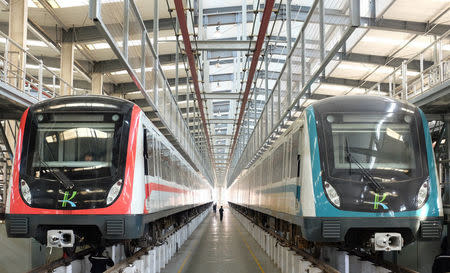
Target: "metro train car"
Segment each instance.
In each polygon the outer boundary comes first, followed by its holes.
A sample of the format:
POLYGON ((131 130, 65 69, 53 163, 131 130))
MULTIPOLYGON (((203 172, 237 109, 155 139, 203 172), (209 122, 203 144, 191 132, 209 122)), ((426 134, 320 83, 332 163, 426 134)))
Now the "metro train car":
POLYGON ((308 106, 294 122, 251 167, 241 172, 228 189, 230 202, 292 223, 301 227, 301 236, 309 242, 333 242, 356 247, 365 247, 377 251, 399 250, 405 245, 419 239, 440 239, 442 227, 443 213, 440 188, 428 125, 424 113, 417 107, 406 102, 384 97, 372 96, 341 96, 321 100, 308 106))
POLYGON ((6 212, 6 228, 9 237, 34 238, 43 244, 58 247, 71 247, 81 238, 86 242, 112 241, 117 242, 139 238, 143 236, 148 224, 155 219, 211 202, 212 198, 212 188, 207 180, 193 169, 190 165, 151 122, 137 105, 125 100, 106 96, 68 96, 48 100, 35 104, 26 110, 21 119, 11 180, 9 185, 6 212))

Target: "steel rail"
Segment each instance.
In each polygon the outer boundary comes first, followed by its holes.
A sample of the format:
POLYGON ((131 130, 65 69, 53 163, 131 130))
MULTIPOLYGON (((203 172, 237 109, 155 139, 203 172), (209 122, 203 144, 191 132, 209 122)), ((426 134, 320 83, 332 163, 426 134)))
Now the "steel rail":
POLYGON ((183 0, 174 0, 175 7, 183 40, 185 47, 185 51, 187 56, 191 74, 194 86, 194 89, 200 113, 207 142, 209 151, 210 158, 212 155, 212 147, 210 141, 207 123, 206 120, 203 103, 199 86, 197 71, 195 59, 193 52, 188 29, 187 24, 187 20, 184 11, 183 0))
POLYGON ((209 207, 188 218, 184 224, 175 228, 163 236, 164 237, 158 238, 157 242, 151 245, 146 246, 139 250, 131 256, 119 262, 112 267, 105 271, 104 273, 111 273, 120 272, 131 264, 138 260, 143 256, 147 255, 149 251, 158 246, 166 244, 168 238, 183 228, 187 225, 193 220, 199 216, 211 207, 209 207))
POLYGON ((270 17, 273 10, 275 0, 267 0, 265 6, 259 30, 258 36, 253 54, 252 60, 248 74, 245 91, 244 92, 240 109, 239 115, 235 129, 235 133, 233 139, 233 143, 230 150, 230 158, 234 151, 236 145, 240 127, 242 122, 251 87, 253 83, 253 77, 254 77, 261 52, 262 46, 264 42, 267 29, 270 21, 270 17))
MULTIPOLYGON (((333 267, 328 264, 324 261, 317 258, 303 249, 294 246, 285 241, 285 239, 278 234, 258 223, 255 223, 251 217, 246 214, 242 213, 239 209, 233 208, 234 211, 240 214, 247 219, 254 225, 256 225, 260 228, 265 231, 278 240, 278 244, 282 246, 288 246, 298 254, 310 262, 316 267, 322 270, 327 273, 339 273, 339 271, 333 267)), ((376 265, 380 266, 393 272, 406 273, 418 273, 420 272, 392 263, 392 262, 380 259, 374 255, 370 255, 368 254, 354 249, 337 247, 339 250, 348 252, 348 256, 356 256, 362 260, 368 261, 376 265)))
POLYGON ((47 264, 40 266, 29 271, 27 272, 30 273, 36 273, 53 272, 56 268, 69 264, 73 261, 81 259, 93 253, 94 253, 95 249, 91 247, 90 248, 82 250, 76 253, 71 257, 63 258, 59 259, 47 264))

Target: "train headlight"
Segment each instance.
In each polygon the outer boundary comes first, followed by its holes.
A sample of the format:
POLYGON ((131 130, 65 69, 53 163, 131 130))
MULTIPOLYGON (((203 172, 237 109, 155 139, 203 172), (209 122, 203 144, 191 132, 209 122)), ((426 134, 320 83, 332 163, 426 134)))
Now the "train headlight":
POLYGON ((108 205, 112 203, 117 197, 119 194, 121 190, 122 184, 123 184, 121 179, 120 179, 112 186, 108 193, 106 203, 108 205))
POLYGON ((327 182, 324 182, 325 189, 328 197, 329 197, 330 200, 335 206, 340 207, 341 203, 340 202, 340 198, 337 192, 332 185, 327 182))
POLYGON ((24 179, 22 179, 20 183, 21 183, 20 187, 23 198, 28 205, 30 205, 32 200, 31 193, 30 189, 28 185, 24 179))
POLYGON ((421 186, 418 192, 417 197, 417 208, 421 208, 424 204, 426 199, 427 199, 429 186, 429 180, 426 180, 421 186))

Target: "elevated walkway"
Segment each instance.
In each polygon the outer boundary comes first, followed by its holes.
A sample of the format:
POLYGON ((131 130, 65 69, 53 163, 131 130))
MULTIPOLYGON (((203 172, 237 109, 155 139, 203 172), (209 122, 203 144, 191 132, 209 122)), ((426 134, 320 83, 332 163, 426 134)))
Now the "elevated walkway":
POLYGON ((0 120, 19 120, 21 115, 26 108, 35 103, 39 100, 34 96, 30 94, 20 90, 12 86, 0 79, 0 120))

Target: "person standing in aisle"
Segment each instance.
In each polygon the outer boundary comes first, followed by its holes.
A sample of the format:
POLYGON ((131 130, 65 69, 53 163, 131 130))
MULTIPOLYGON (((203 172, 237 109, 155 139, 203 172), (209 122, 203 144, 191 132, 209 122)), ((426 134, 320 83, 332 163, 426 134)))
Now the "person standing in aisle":
POLYGON ((217 205, 215 202, 213 205, 213 211, 215 214, 217 209, 217 205))
POLYGON ((89 261, 90 261, 92 265, 90 273, 98 273, 106 271, 108 265, 108 267, 110 267, 114 266, 114 263, 112 259, 108 256, 104 256, 103 253, 105 249, 104 247, 99 247, 96 252, 97 253, 93 254, 89 257, 89 261))
POLYGON ((220 221, 222 221, 223 217, 223 214, 224 210, 222 205, 219 210, 220 217, 220 221))

